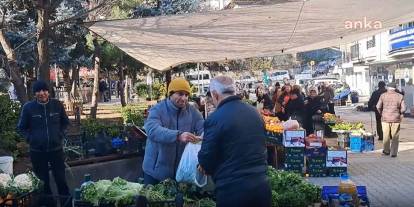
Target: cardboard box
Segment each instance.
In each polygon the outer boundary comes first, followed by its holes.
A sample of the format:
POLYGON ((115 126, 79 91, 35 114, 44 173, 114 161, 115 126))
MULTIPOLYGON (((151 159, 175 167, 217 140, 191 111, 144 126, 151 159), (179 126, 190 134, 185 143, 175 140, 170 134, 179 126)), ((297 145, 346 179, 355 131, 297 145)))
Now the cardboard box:
POLYGON ((319 157, 321 156, 326 157, 327 149, 327 147, 305 147, 305 156, 308 157, 319 157))
POLYGON ((304 157, 298 158, 294 158, 289 157, 285 158, 285 163, 290 164, 304 164, 304 157))
POLYGON ((285 131, 284 132, 283 143, 285 147, 305 147, 305 134, 306 134, 304 130, 297 130, 289 131, 291 130, 287 130, 285 131))
POLYGON ((327 170, 326 168, 322 168, 320 169, 307 169, 307 173, 310 174, 324 174, 326 175, 327 174, 327 170))
POLYGON ((284 166, 285 169, 303 169, 304 165, 304 163, 285 163, 284 166))
POLYGON ((304 153, 305 149, 304 147, 284 147, 284 151, 287 153, 304 153))
POLYGON ((347 173, 347 168, 345 167, 334 167, 330 168, 327 168, 328 174, 328 176, 334 177, 338 177, 345 173, 347 173))
POLYGON ((326 166, 329 167, 347 167, 347 151, 345 150, 329 150, 327 151, 326 166))

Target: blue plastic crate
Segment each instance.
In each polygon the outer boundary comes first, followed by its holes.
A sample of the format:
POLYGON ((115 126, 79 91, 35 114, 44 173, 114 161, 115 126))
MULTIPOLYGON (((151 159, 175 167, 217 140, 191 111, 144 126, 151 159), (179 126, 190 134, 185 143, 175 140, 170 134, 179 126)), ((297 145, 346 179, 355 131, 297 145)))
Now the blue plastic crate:
POLYGON ((363 150, 363 141, 362 137, 350 137, 350 147, 352 152, 362 152, 363 150))
POLYGON ((374 136, 368 136, 364 137, 363 147, 363 151, 367 152, 372 151, 376 150, 375 149, 375 147, 374 136))

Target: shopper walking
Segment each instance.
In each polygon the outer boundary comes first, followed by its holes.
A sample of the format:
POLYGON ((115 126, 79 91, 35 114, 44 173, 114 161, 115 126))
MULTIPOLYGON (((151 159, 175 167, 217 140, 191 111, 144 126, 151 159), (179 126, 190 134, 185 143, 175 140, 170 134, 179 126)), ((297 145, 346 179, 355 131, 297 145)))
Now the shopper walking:
POLYGON ((392 157, 397 157, 399 142, 400 124, 402 120, 406 107, 403 96, 400 93, 396 92, 396 85, 397 84, 393 83, 388 84, 387 92, 383 93, 380 97, 376 107, 378 111, 381 115, 382 126, 383 136, 383 155, 390 155, 390 153, 392 157), (391 140, 391 148, 390 145, 390 138, 391 140))
POLYGON ((387 91, 385 82, 384 81, 380 81, 378 84, 378 89, 373 92, 368 102, 368 106, 369 110, 374 111, 376 120, 376 125, 378 137, 378 140, 383 140, 383 136, 381 120, 381 115, 377 109, 376 106, 378 102, 381 95, 387 91))

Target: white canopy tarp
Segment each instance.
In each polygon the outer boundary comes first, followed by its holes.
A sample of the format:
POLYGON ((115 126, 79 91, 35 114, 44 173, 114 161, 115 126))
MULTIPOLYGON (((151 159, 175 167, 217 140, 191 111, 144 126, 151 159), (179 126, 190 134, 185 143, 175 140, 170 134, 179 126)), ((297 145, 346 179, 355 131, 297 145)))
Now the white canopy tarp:
POLYGON ((153 68, 164 71, 180 64, 191 62, 206 62, 253 57, 271 56, 283 53, 290 53, 317 49, 352 42, 373 35, 377 33, 414 20, 414 0, 310 0, 306 1, 293 1, 277 4, 211 12, 171 16, 163 16, 147 18, 96 22, 89 29, 114 44, 134 58, 153 68))

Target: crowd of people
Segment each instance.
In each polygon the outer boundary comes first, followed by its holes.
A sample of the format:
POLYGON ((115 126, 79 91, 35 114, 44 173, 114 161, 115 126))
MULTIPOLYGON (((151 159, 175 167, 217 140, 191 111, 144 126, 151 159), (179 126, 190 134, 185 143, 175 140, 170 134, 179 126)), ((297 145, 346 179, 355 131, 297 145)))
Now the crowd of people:
MULTIPOLYGON (((150 110, 144 126, 148 136, 143 164, 144 184, 156 184, 168 178, 175 179, 178 166, 186 144, 190 142, 194 143, 202 140, 201 148, 197 157, 199 164, 197 170, 201 173, 212 176, 215 185, 216 201, 217 207, 244 206, 270 207, 271 203, 271 191, 266 177, 267 163, 266 159, 265 132, 263 120, 259 111, 266 114, 276 116, 281 120, 296 119, 310 135, 321 122, 323 113, 335 111, 331 105, 333 100, 333 89, 325 84, 318 86, 308 86, 306 92, 299 86, 287 83, 274 85, 274 89, 270 90, 262 84, 256 88, 256 108, 244 102, 242 94, 238 94, 233 79, 226 76, 218 76, 211 80, 210 91, 205 100, 198 100, 195 106, 189 104, 191 89, 187 80, 180 78, 173 79, 168 88, 168 97, 155 105, 150 110), (200 112, 203 108, 208 115, 204 117, 200 112), (212 107, 200 107, 204 104, 212 107)), ((23 107, 17 129, 25 137, 30 146, 30 156, 33 166, 33 171, 44 183, 44 190, 45 194, 51 194, 49 182, 49 169, 51 169, 60 195, 70 195, 65 176, 63 145, 63 132, 67 128, 69 121, 61 102, 49 98, 49 87, 44 81, 37 81, 32 88, 36 99, 27 103, 23 107)), ((405 110, 403 95, 396 91, 395 84, 390 84, 385 89, 385 82, 379 82, 379 89, 375 91, 369 103, 369 107, 375 111, 378 122, 377 127, 381 129, 380 139, 384 139, 384 154, 396 157, 398 150, 398 138, 402 116, 405 110)))
POLYGON ((329 85, 325 83, 319 86, 308 86, 306 91, 298 85, 292 85, 289 83, 284 83, 283 87, 279 82, 275 82, 274 89, 270 90, 263 85, 259 85, 256 89, 256 97, 257 95, 256 107, 263 111, 266 114, 278 117, 280 121, 285 121, 289 119, 297 120, 307 132, 307 134, 314 133, 314 130, 319 129, 323 129, 322 119, 323 113, 330 113, 335 114, 333 101, 334 95, 334 91, 329 85))

